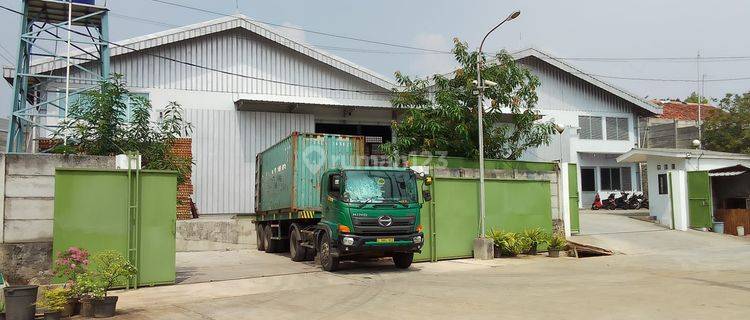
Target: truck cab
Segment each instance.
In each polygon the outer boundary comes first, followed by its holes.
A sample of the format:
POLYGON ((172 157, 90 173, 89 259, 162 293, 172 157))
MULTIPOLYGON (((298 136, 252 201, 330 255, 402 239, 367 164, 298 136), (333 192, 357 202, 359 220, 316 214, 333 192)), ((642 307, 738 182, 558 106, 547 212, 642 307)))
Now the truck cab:
POLYGON ((382 167, 357 167, 344 169, 333 169, 325 172, 321 180, 321 195, 322 217, 314 229, 315 248, 324 270, 336 270, 340 259, 353 259, 371 257, 392 257, 395 265, 400 268, 408 268, 412 262, 414 253, 421 251, 424 238, 420 221, 420 207, 416 173, 406 168, 382 167))

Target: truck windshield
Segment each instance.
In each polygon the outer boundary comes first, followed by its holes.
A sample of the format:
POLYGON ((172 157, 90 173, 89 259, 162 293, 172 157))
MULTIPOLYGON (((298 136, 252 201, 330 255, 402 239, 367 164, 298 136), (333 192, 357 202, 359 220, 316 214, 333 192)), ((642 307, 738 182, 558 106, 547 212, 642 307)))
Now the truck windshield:
POLYGON ((354 170, 345 172, 344 196, 348 198, 348 202, 361 203, 380 203, 397 202, 404 203, 417 201, 417 193, 416 180, 409 172, 401 171, 354 170))

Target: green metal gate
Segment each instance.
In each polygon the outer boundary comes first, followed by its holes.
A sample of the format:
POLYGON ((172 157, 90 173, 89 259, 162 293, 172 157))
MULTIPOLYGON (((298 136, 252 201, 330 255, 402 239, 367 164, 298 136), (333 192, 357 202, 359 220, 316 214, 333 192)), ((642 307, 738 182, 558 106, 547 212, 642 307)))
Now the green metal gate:
MULTIPOLYGON (((432 261, 473 257, 473 241, 479 234, 479 209, 478 205, 479 183, 477 178, 436 177, 430 189, 434 199, 430 202, 425 202, 421 212, 421 219, 426 241, 421 254, 414 258, 419 261, 432 261)), ((494 227, 506 231, 519 232, 527 228, 539 227, 548 232, 552 232, 551 211, 551 194, 550 181, 485 179, 486 197, 486 223, 487 231, 494 227)))
POLYGON ((688 194, 689 214, 689 223, 691 228, 707 228, 712 226, 712 216, 711 207, 712 199, 710 182, 710 178, 707 171, 694 171, 687 173, 688 194))
POLYGON ((129 259, 139 271, 136 281, 127 285, 150 285, 175 283, 175 230, 176 208, 176 186, 177 178, 175 172, 144 170, 138 171, 116 170, 57 169, 55 176, 55 190, 53 236, 53 255, 72 246, 84 248, 92 254, 105 250, 116 250, 129 259))
POLYGON ((578 181, 578 172, 577 165, 572 163, 568 165, 568 190, 570 218, 571 232, 574 233, 580 233, 579 212, 579 204, 578 181))

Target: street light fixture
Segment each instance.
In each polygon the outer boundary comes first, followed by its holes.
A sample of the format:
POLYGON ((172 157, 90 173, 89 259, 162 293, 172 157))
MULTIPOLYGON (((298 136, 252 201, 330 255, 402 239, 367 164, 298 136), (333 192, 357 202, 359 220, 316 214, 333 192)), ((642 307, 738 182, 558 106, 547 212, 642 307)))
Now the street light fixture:
POLYGON ((477 59, 477 76, 478 102, 477 106, 478 118, 479 160, 480 190, 480 238, 484 238, 486 233, 485 220, 485 190, 484 157, 483 126, 483 91, 490 82, 486 83, 482 82, 481 75, 481 68, 483 61, 482 49, 485 41, 490 34, 506 22, 507 22, 516 18, 520 15, 520 11, 515 11, 508 16, 486 34, 483 38, 480 44, 477 59))

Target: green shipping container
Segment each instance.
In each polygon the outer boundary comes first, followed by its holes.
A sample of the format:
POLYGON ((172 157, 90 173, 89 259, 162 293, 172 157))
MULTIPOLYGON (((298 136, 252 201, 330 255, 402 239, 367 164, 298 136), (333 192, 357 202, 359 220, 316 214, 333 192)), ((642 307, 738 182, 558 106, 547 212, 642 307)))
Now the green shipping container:
POLYGON ((142 170, 137 175, 136 171, 118 170, 57 169, 55 175, 55 190, 53 236, 53 256, 73 246, 86 249, 92 254, 106 250, 117 250, 137 267, 138 273, 136 281, 129 284, 139 286, 175 283, 175 244, 176 190, 177 176, 175 172, 165 171, 142 170))
POLYGON ((360 166, 364 164, 364 137, 328 134, 294 133, 289 136, 257 155, 256 162, 256 186, 255 190, 256 204, 256 212, 277 212, 307 210, 321 211, 320 197, 321 177, 327 169, 360 166))

